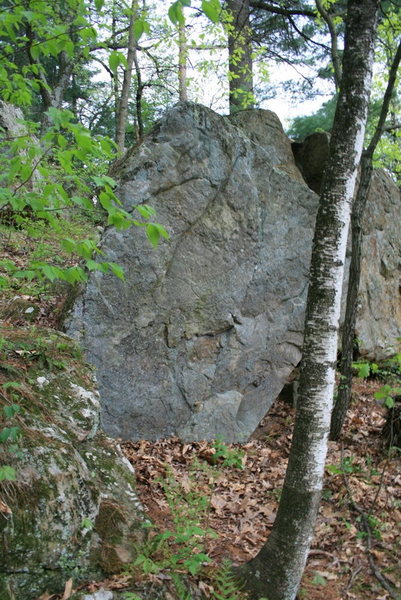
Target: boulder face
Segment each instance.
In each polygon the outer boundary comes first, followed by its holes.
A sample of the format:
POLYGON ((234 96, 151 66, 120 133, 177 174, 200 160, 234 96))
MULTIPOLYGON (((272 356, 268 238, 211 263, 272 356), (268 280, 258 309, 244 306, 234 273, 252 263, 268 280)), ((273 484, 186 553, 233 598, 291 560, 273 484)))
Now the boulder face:
MULTIPOLYGON (((364 235, 361 266, 361 276, 359 290, 359 307, 356 325, 356 336, 361 354, 373 360, 380 360, 400 351, 399 339, 401 331, 401 241, 400 235, 401 217, 401 198, 400 191, 388 175, 382 170, 376 170, 373 175, 363 222, 364 235)), ((303 143, 292 144, 296 163, 310 188, 318 192, 322 183, 329 147, 329 135, 325 133, 314 133, 306 138, 303 143)), ((348 258, 351 251, 351 244, 348 245, 348 258)), ((344 309, 345 299, 344 293, 343 304, 344 309)))
POLYGON ((170 110, 139 146, 127 153, 114 175, 119 179, 118 194, 127 212, 144 202, 157 210, 157 220, 167 227, 172 239, 154 251, 146 243, 140 229, 120 231, 110 228, 103 235, 102 248, 109 259, 125 267, 126 282, 96 272, 75 304, 67 330, 79 340, 97 370, 102 407, 102 425, 110 435, 134 439, 153 439, 174 435, 190 440, 221 437, 228 442, 246 440, 270 407, 300 359, 309 262, 318 197, 305 183, 294 161, 291 145, 276 115, 262 110, 243 111, 232 117, 222 117, 207 108, 190 103, 180 103, 170 110))

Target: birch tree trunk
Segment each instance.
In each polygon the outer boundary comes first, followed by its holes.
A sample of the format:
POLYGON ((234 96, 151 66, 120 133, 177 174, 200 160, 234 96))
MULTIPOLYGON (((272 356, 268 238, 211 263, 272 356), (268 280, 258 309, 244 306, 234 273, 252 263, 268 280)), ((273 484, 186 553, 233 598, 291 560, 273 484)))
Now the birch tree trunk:
POLYGON ((335 440, 339 438, 349 406, 351 397, 353 348, 357 312, 358 294, 360 281, 362 244, 363 238, 362 219, 364 214, 373 172, 373 155, 384 130, 391 100, 396 84, 397 74, 401 60, 401 42, 400 42, 390 67, 388 81, 377 126, 367 149, 363 152, 361 164, 359 185, 353 205, 351 220, 351 234, 352 248, 349 279, 341 345, 341 359, 339 369, 341 379, 331 421, 330 439, 335 440))
POLYGON ((227 0, 226 7, 231 16, 228 25, 229 75, 229 100, 230 114, 245 108, 252 108, 254 105, 253 86, 253 74, 251 36, 251 32, 249 20, 249 0, 227 0))
POLYGON ((334 389, 338 331, 347 238, 357 171, 362 151, 371 85, 374 46, 379 0, 349 0, 348 4, 341 88, 331 138, 329 157, 318 210, 312 254, 305 324, 305 332, 296 417, 289 460, 282 494, 275 523, 267 542, 256 557, 238 571, 252 599, 264 597, 270 600, 294 600, 304 569, 312 538, 321 496, 334 389))

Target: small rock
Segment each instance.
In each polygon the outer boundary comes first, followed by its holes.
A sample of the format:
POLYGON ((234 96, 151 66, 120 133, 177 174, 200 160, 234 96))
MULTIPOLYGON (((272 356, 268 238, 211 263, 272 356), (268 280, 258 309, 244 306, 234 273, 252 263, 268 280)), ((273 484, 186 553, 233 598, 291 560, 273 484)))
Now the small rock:
POLYGON ((84 596, 84 600, 113 600, 113 592, 106 590, 103 589, 103 588, 92 594, 86 595, 84 596))
POLYGON ((50 382, 47 378, 43 376, 39 376, 36 381, 40 389, 42 389, 50 383, 50 382))

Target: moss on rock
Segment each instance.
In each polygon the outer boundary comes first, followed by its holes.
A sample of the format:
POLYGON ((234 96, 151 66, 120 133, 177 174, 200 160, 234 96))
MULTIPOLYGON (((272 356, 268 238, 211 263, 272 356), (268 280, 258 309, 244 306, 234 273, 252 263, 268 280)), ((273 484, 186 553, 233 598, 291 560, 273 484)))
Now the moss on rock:
POLYGON ((0 429, 16 425, 21 433, 17 444, 0 444, 0 462, 13 467, 17 473, 15 481, 0 481, 0 598, 6 600, 34 600, 46 590, 50 593, 62 591, 66 580, 71 577, 76 581, 118 572, 124 564, 134 559, 135 548, 143 536, 142 523, 144 519, 135 491, 135 477, 115 442, 99 431, 99 404, 95 381, 90 367, 84 363, 73 342, 62 333, 30 327, 17 330, 2 326, 0 336, 8 343, 2 344, 1 357, 0 385, 4 391, 0 407, 12 404, 20 406, 20 413, 13 418, 0 417, 0 429), (11 373, 15 385, 7 385, 11 373))

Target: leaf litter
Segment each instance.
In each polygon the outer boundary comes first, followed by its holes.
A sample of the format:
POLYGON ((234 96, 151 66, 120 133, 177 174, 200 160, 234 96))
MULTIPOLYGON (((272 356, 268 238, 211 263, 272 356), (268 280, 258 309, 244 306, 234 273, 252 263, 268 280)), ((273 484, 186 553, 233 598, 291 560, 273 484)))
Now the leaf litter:
MULTIPOLYGON (((401 598, 401 458, 399 453, 387 453, 381 433, 385 420, 386 411, 374 398, 374 393, 381 386, 378 382, 355 380, 352 403, 340 442, 329 442, 325 485, 314 538, 298 598, 333 600, 347 599, 386 600, 392 597, 375 575, 372 564, 401 598), (364 530, 361 514, 365 515, 368 525, 364 530)), ((278 400, 247 443, 227 445, 228 451, 243 451, 243 468, 227 467, 213 461, 215 450, 213 442, 182 442, 178 438, 122 443, 124 453, 135 468, 138 494, 150 519, 159 532, 171 528, 173 517, 165 491, 165 482, 171 477, 185 494, 195 492, 208 498, 208 508, 202 516, 201 526, 217 533, 217 539, 205 537, 205 549, 212 562, 205 570, 218 567, 227 557, 236 565, 243 564, 255 556, 266 540, 274 522, 284 478, 290 445, 294 411, 287 403, 278 400)), ((194 577, 205 595, 210 583, 204 575, 194 577)))

